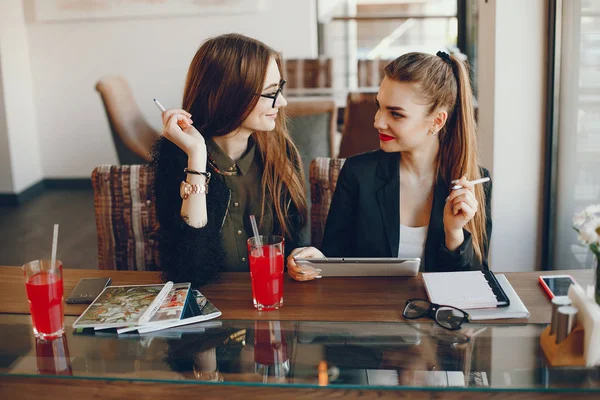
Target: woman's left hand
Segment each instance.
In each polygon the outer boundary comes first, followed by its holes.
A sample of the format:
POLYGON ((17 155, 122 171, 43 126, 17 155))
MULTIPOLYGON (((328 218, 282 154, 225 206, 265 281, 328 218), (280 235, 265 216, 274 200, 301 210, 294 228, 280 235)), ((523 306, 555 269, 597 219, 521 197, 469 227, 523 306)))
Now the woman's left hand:
POLYGON ((299 266, 295 261, 296 258, 324 258, 323 253, 314 247, 303 247, 294 249, 288 257, 287 263, 288 273, 294 280, 303 281, 311 280, 321 278, 321 269, 316 269, 310 266, 299 266))
POLYGON ((479 204, 475 196, 474 189, 474 185, 468 181, 466 175, 459 180, 454 184, 464 187, 461 189, 452 190, 446 201, 443 218, 444 228, 446 236, 458 235, 463 236, 462 231, 463 227, 472 219, 478 210, 479 204))

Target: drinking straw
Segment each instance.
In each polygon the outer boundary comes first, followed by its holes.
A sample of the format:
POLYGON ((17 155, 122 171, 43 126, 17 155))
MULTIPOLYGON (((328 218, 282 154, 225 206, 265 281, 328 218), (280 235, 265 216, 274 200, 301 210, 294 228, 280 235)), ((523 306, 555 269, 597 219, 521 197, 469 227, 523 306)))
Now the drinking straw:
POLYGON ((257 224, 256 219, 254 215, 250 215, 250 219, 255 239, 255 244, 258 248, 259 252, 259 256, 263 256, 262 247, 262 242, 259 233, 257 224))
POLYGON ((53 235, 52 251, 51 260, 51 267, 49 268, 54 268, 56 260, 57 246, 58 230, 59 226, 58 224, 54 224, 53 235))

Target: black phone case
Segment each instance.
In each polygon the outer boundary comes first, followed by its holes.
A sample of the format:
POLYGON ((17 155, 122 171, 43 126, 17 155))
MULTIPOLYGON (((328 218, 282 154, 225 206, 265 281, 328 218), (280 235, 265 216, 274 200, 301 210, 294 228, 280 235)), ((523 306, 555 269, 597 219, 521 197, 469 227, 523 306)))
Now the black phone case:
POLYGON ((111 278, 82 278, 66 299, 67 304, 91 304, 99 294, 103 291, 105 287, 109 286, 111 282, 111 278))

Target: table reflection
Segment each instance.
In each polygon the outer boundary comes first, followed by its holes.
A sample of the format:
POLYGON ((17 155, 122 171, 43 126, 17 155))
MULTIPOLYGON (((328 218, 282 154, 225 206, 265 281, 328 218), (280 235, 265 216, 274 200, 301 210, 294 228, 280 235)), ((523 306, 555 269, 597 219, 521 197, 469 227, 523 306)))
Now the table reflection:
POLYGON ((36 352, 37 370, 39 374, 52 375, 73 375, 66 336, 59 337, 59 338, 48 340, 36 338, 36 352))
POLYGON ((285 338, 285 334, 280 321, 254 321, 254 352, 255 372, 263 377, 263 383, 269 382, 269 376, 273 377, 275 381, 279 381, 286 377, 290 370, 287 343, 285 338))
POLYGON ((216 348, 214 348, 198 352, 193 356, 194 362, 193 370, 195 379, 200 381, 215 382, 223 382, 223 377, 218 368, 216 354, 216 348))
MULTIPOLYGON (((133 334, 118 335, 114 332, 67 331, 63 337, 50 341, 36 340, 30 333, 31 322, 27 315, 0 315, 0 331, 3 337, 15 339, 0 341, 0 374, 37 376, 70 375, 78 377, 123 380, 148 379, 161 382, 186 381, 212 384, 225 383, 329 386, 417 388, 452 387, 481 390, 498 389, 544 390, 549 389, 592 390, 600 393, 599 369, 548 367, 539 348, 539 335, 545 326, 532 324, 516 326, 467 324, 464 329, 456 332, 447 331, 430 322, 404 323, 370 323, 291 321, 238 321, 218 320, 141 335, 133 334)), ((71 325, 75 318, 69 317, 66 322, 71 325)))

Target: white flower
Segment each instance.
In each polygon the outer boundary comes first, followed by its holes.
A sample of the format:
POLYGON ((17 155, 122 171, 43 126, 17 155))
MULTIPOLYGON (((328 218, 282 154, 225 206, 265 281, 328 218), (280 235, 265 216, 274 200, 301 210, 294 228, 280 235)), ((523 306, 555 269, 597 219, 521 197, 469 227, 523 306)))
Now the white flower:
POLYGON ((584 212, 583 212, 576 214, 573 218, 573 226, 578 230, 580 229, 582 225, 584 225, 588 218, 586 216, 584 212))
POLYGON ((572 221, 573 223, 573 227, 578 231, 583 230, 583 226, 589 223, 593 223, 594 219, 599 221, 595 224, 598 226, 600 225, 600 204, 595 204, 587 207, 579 213, 575 214, 572 221))
POLYGON ((600 204, 594 204, 596 205, 591 205, 585 208, 584 212, 589 215, 592 216, 600 216, 600 204))
POLYGON ((583 244, 590 245, 596 243, 598 243, 599 237, 598 231, 600 230, 600 219, 593 218, 595 219, 589 221, 582 226, 579 230, 579 239, 583 244))

